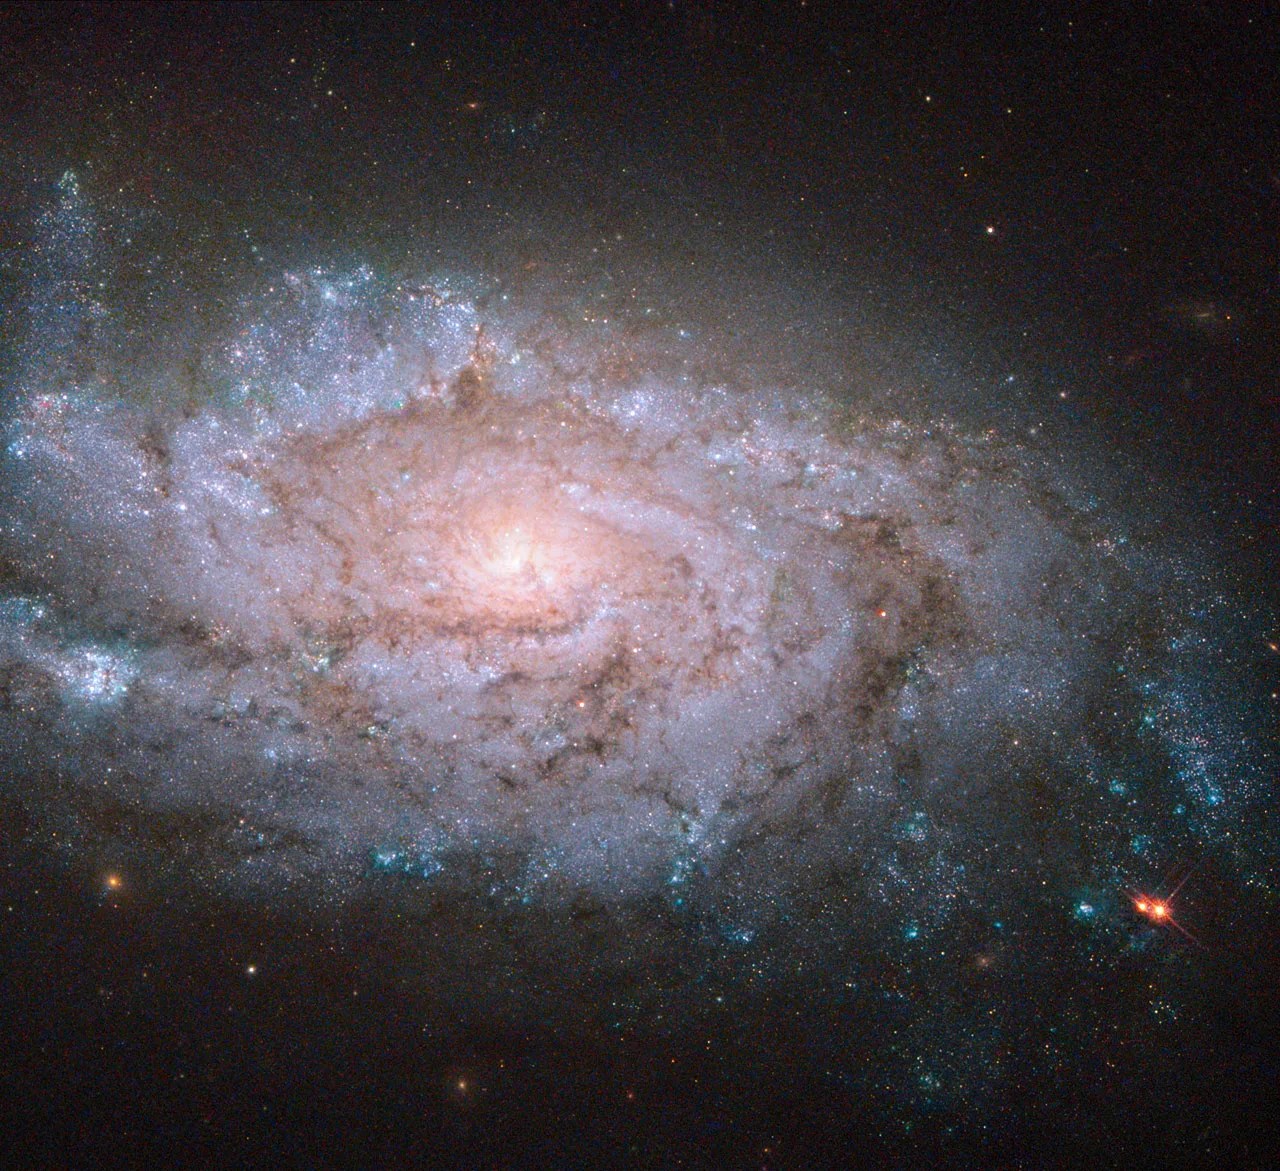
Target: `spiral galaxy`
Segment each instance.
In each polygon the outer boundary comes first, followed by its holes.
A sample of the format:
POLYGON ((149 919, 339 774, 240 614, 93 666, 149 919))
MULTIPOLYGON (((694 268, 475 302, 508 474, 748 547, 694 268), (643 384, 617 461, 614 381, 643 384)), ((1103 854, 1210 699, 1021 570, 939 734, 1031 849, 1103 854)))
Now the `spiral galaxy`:
POLYGON ((1278 423, 1276 48, 1254 6, 980 6, 640 4, 449 4, 10 5, 0 42, 0 715, 0 1020, 4 1166, 327 1165, 814 1170, 850 1166, 1280 1166, 1274 1077, 1280 1045, 1278 423))
POLYGON ((725 937, 752 939, 783 889, 808 889, 832 872, 889 915, 902 939, 948 920, 964 897, 999 901, 1009 859, 1034 839, 1082 884, 1121 881, 1124 851, 1153 805, 1211 836, 1227 801, 1249 790, 1223 708, 1177 670, 1190 645, 1188 592, 1174 562, 1090 487, 1107 479, 994 432, 858 412, 856 386, 842 399, 771 384, 749 365, 715 361, 716 336, 573 318, 547 291, 475 294, 464 281, 384 279, 371 270, 289 272, 240 298, 236 319, 217 336, 182 337, 197 354, 121 366, 124 333, 82 274, 98 253, 74 175, 44 228, 62 252, 34 303, 34 338, 15 386, 3 469, 5 743, 16 792, 81 851, 109 852, 178 817, 195 872, 228 892, 328 886, 390 874, 543 907, 699 897, 735 907, 725 937), (1084 860, 1065 845, 1085 823, 1097 845, 1084 860), (1146 807, 1113 796, 1140 789, 1146 807))

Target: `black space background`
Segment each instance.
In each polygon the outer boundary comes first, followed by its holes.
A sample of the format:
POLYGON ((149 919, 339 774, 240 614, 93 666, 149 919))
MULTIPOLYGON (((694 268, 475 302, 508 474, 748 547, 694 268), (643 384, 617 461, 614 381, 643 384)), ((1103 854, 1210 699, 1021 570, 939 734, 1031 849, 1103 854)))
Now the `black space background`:
MULTIPOLYGON (((645 241, 646 224, 688 225, 689 247, 654 237, 663 255, 769 274, 795 296, 847 297, 883 324, 884 360, 912 368, 912 347, 949 354, 951 377, 979 386, 1017 369, 1019 401, 991 405, 992 418, 1058 417, 1174 486, 1240 556, 1242 588, 1274 596, 1280 426, 1280 43, 1267 4, 899 4, 473 6, 3 6, 0 10, 0 253, 6 351, 21 337, 23 253, 34 216, 68 165, 133 208, 157 206, 187 234, 181 275, 218 315, 218 290, 253 265, 244 240, 260 240, 274 267, 365 257, 392 266, 415 250, 497 267, 617 231, 645 241)), ((347 926, 341 944, 288 909, 174 901, 157 889, 110 909, 75 866, 43 856, 21 814, 7 808, 0 823, 0 1159, 6 1166, 256 1166, 807 1167, 864 1165, 1274 1165, 1280 1157, 1276 1004, 1280 951, 1270 937, 1240 940, 1196 1028, 1177 1051, 1016 1085, 998 1101, 913 1116, 839 1091, 788 1025, 811 1006, 784 988, 760 1019, 642 1042, 447 1024, 447 1002, 425 1035, 414 1015, 422 990, 402 987, 392 930, 347 926), (245 939, 283 955, 269 983, 244 979, 245 939)))

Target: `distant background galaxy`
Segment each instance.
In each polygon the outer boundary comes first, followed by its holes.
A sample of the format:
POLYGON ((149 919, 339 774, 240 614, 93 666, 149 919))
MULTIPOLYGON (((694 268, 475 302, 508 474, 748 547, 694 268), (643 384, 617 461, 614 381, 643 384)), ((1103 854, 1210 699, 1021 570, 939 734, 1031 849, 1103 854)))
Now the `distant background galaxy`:
POLYGON ((552 8, 520 16, 438 7, 5 8, 0 501, 0 732, 8 1165, 288 1160, 303 1165, 758 1167, 1160 1161, 1264 1167, 1277 1156, 1277 498, 1280 158, 1275 32, 1260 9, 994 14, 984 9, 675 5, 552 8))

